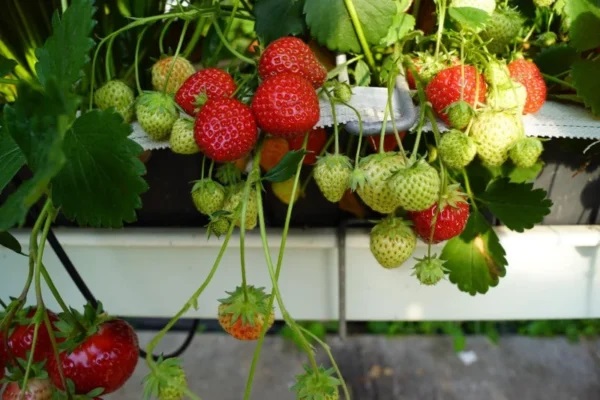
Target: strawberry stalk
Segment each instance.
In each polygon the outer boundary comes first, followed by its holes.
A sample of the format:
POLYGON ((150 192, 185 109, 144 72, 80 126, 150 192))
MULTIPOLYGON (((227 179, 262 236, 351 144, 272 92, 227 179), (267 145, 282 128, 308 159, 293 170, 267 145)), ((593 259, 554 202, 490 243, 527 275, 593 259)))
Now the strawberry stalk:
POLYGON ((218 24, 213 22, 213 26, 216 32, 224 46, 235 56, 240 60, 246 63, 251 65, 255 65, 256 63, 255 61, 243 55, 233 48, 227 40, 218 24))
POLYGON ((374 58, 363 30, 362 25, 359 19, 356 9, 352 0, 344 0, 345 5, 356 33, 357 37, 362 49, 366 59, 368 65, 375 78, 376 84, 379 85, 379 77, 376 71, 377 71, 374 58))
MULTIPOLYGON (((298 325, 291 318, 283 305, 277 284, 283 263, 283 260, 294 203, 292 200, 288 205, 285 222, 283 227, 279 253, 274 273, 266 236, 266 232, 262 199, 261 191, 257 189, 257 204, 259 224, 267 264, 273 285, 273 290, 269 299, 268 309, 272 308, 276 297, 285 321, 296 334, 303 340, 303 344, 313 367, 316 367, 316 361, 310 345, 298 329, 298 325)), ((249 400, 251 394, 254 377, 265 336, 268 327, 265 325, 258 340, 253 357, 248 377, 244 394, 244 400, 249 400)), ((295 198, 298 189, 302 165, 303 157, 300 161, 294 178, 294 182, 292 187, 291 198, 295 198)), ((306 135, 303 144, 305 150, 308 142, 308 135, 306 135)), ((260 158, 260 151, 255 157, 260 158)))
POLYGON ((444 27, 446 12, 446 0, 435 0, 438 6, 437 10, 438 18, 437 25, 438 23, 438 29, 436 35, 436 39, 435 56, 436 60, 439 56, 440 48, 444 27))
MULTIPOLYGON (((140 81, 139 70, 138 65, 139 67, 139 61, 140 47, 142 40, 143 37, 146 31, 149 27, 151 25, 147 25, 149 26, 144 27, 140 33, 137 40, 136 45, 134 60, 135 70, 136 85, 138 93, 138 94, 142 94, 143 92, 140 81)), ((91 107, 91 102, 90 104, 90 109, 91 107)))
MULTIPOLYGON (((223 35, 226 38, 229 33, 230 33, 232 25, 239 7, 239 0, 235 0, 233 6, 231 13, 227 21, 223 35)), ((214 63, 214 59, 218 56, 222 49, 225 41, 221 40, 216 49, 213 53, 212 59, 207 64, 211 65, 214 63)), ((215 22, 214 25, 218 25, 218 22, 215 22)))
POLYGON ((158 40, 159 46, 159 50, 160 54, 165 54, 164 49, 164 38, 170 27, 175 20, 169 20, 164 26, 159 36, 159 42, 158 40))
MULTIPOLYGON (((338 155, 339 153, 339 133, 337 119, 337 115, 333 98, 328 90, 324 90, 323 92, 325 93, 327 97, 331 107, 331 111, 332 115, 334 132, 335 144, 335 154, 338 155)), ((307 143, 307 138, 305 138, 305 143, 307 143)))

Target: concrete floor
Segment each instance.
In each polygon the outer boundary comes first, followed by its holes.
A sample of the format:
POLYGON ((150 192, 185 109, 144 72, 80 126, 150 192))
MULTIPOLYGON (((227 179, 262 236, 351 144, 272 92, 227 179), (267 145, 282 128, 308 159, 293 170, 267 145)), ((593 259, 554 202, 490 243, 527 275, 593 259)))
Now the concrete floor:
MULTIPOLYGON (((407 337, 355 336, 342 343, 337 337, 329 337, 329 343, 350 388, 352 399, 361 400, 573 400, 600 400, 600 340, 587 341, 571 344, 563 339, 535 339, 520 337, 502 337, 498 345, 493 344, 483 337, 468 337, 466 353, 458 354, 454 352, 450 337, 407 337)), ((204 400, 241 400, 255 344, 240 342, 221 334, 199 334, 183 357, 190 388, 204 400)), ((267 400, 289 400, 296 399, 289 389, 306 358, 290 343, 276 335, 266 339, 259 368, 256 375, 252 399, 267 400)), ((141 400, 141 381, 148 369, 141 360, 134 375, 124 388, 105 399, 141 400)), ((171 334, 165 340, 160 350, 167 352, 176 348, 183 339, 183 334, 171 334)), ((152 337, 151 333, 144 332, 139 334, 141 343, 145 344, 152 337)))

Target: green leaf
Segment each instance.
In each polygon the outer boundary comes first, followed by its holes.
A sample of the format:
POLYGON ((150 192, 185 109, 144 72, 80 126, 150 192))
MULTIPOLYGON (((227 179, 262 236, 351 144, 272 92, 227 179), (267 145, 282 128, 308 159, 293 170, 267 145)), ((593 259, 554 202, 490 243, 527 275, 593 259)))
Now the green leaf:
POLYGON ((304 155, 308 153, 303 150, 297 150, 289 152, 281 159, 279 163, 262 177, 262 179, 267 181, 274 182, 282 182, 287 180, 294 176, 297 170, 298 166, 301 162, 304 155))
MULTIPOLYGON (((343 0, 305 0, 304 12, 306 16, 306 21, 312 35, 320 43, 325 45, 332 51, 360 53, 361 47, 350 17, 343 0)), ((397 10, 393 0, 350 0, 354 5, 367 42, 371 45, 378 45, 387 34, 397 10)))
POLYGON ((254 14, 256 19, 256 23, 255 27, 257 35, 262 38, 262 40, 265 45, 278 38, 289 35, 298 35, 303 34, 306 28, 303 12, 304 0, 257 0, 254 9, 254 14))
POLYGON ((600 116, 600 59, 594 60, 578 60, 573 64, 572 71, 573 84, 577 90, 577 94, 581 97, 587 107, 591 109, 592 113, 597 116, 600 116))
POLYGON ((505 276, 507 261, 505 257, 505 252, 496 234, 482 214, 477 211, 473 211, 462 234, 448 241, 442 251, 440 258, 446 260, 444 265, 449 271, 449 280, 458 286, 459 290, 473 295, 486 293, 490 287, 497 286, 501 277, 505 276))
POLYGON ((542 161, 539 161, 531 167, 527 168, 523 168, 512 165, 508 163, 504 163, 502 167, 503 171, 502 175, 509 178, 510 182, 515 183, 520 183, 531 182, 536 179, 541 172, 543 168, 544 164, 542 161))
POLYGON ((25 163, 25 159, 21 151, 6 129, 6 124, 0 130, 0 165, 2 166, 0 169, 0 194, 15 175, 25 163))
POLYGON ((568 45, 561 44, 561 45, 552 46, 544 49, 535 57, 535 63, 543 73, 551 75, 558 75, 568 71, 571 67, 574 61, 578 59, 578 53, 576 49, 568 45))
POLYGON ((508 178, 503 178, 492 181, 485 192, 479 196, 479 200, 489 208, 492 213, 496 216, 510 229, 519 232, 532 228, 535 224, 540 223, 545 215, 549 214, 552 201, 546 198, 547 193, 542 189, 533 189, 533 183, 512 183, 508 178))
POLYGON ((52 197, 56 205, 61 207, 65 216, 83 226, 120 228, 126 222, 136 221, 136 209, 141 207, 140 194, 146 191, 148 186, 141 176, 145 173, 145 167, 138 157, 143 148, 128 137, 131 132, 131 126, 123 122, 119 114, 111 110, 92 110, 78 118, 64 137, 64 151, 68 161, 59 175, 53 180, 52 197))
POLYGON ((19 242, 13 235, 6 231, 0 231, 0 246, 6 247, 7 248, 17 253, 21 253, 23 251, 19 242))
POLYGON ((590 0, 570 0, 565 3, 565 11, 571 22, 569 36, 570 44, 580 51, 584 51, 600 47, 600 5, 596 2, 594 3, 590 0))
POLYGON ((449 16, 460 25, 463 27, 475 30, 483 28, 487 22, 490 18, 490 14, 478 8, 470 7, 449 7, 448 12, 449 16))
POLYGON ((7 199, 0 209, 0 230, 7 230, 16 225, 22 225, 29 209, 42 195, 46 191, 51 180, 63 167, 65 160, 62 150, 62 141, 69 122, 69 115, 74 112, 74 102, 72 98, 65 98, 57 89, 52 81, 48 81, 48 91, 44 92, 25 85, 19 85, 19 97, 14 104, 5 106, 5 121, 9 134, 22 151, 29 167, 34 173, 32 178, 25 182, 13 193, 7 199))
POLYGON ((416 23, 415 18, 410 14, 404 12, 406 5, 400 3, 406 3, 406 1, 401 2, 396 2, 397 10, 387 34, 382 40, 381 44, 384 46, 389 46, 404 39, 406 35, 413 31, 416 23))
POLYGON ((357 60, 354 71, 354 75, 356 83, 356 86, 369 86, 371 81, 371 72, 366 62, 362 60, 357 60))
POLYGON ((74 0, 62 16, 57 10, 54 14, 52 20, 52 34, 40 49, 36 49, 35 53, 38 59, 36 70, 39 81, 46 87, 49 80, 54 79, 61 84, 61 89, 68 91, 83 75, 83 68, 89 61, 89 52, 95 44, 91 36, 92 30, 96 23, 93 17, 95 10, 92 0, 74 0))
POLYGON ((0 56, 0 77, 2 77, 10 73, 18 63, 15 60, 9 59, 1 55, 0 56))

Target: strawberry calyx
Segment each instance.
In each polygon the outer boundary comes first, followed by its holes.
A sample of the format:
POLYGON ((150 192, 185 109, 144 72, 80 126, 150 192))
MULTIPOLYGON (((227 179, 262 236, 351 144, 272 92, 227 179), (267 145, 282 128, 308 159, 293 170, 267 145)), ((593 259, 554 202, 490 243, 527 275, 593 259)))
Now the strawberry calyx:
POLYGON ((421 284, 430 286, 438 283, 449 270, 444 265, 445 261, 437 257, 437 254, 432 256, 427 256, 420 259, 415 259, 418 261, 413 268, 412 276, 416 276, 421 283, 421 284))
POLYGON ((442 210, 448 206, 455 208, 458 208, 459 203, 467 203, 467 194, 460 190, 460 184, 453 184, 447 185, 440 195, 440 199, 438 203, 439 209, 442 210))
POLYGON ((459 129, 465 129, 475 114, 474 108, 467 102, 463 100, 460 100, 452 103, 442 111, 447 114, 449 123, 452 128, 459 129))
POLYGON ((232 162, 224 163, 217 168, 215 173, 215 177, 218 181, 224 185, 231 185, 239 183, 242 179, 241 176, 241 172, 232 162))
POLYGON ((267 317, 273 310, 269 308, 269 301, 270 295, 265 293, 265 288, 248 285, 244 293, 244 288, 239 286, 232 292, 225 292, 230 296, 218 300, 221 304, 219 308, 219 315, 231 315, 231 321, 234 323, 241 319, 242 324, 253 326, 258 316, 267 317))
POLYGON ((303 400, 330 400, 337 399, 339 395, 338 391, 338 387, 341 383, 340 380, 332 376, 335 372, 333 368, 326 369, 322 366, 319 366, 316 370, 311 367, 304 365, 305 372, 296 376, 296 383, 290 388, 296 392, 297 398, 303 400))
POLYGON ((57 330, 56 335, 59 350, 63 350, 68 352, 72 351, 89 337, 97 333, 101 325, 117 318, 112 316, 104 311, 102 303, 98 302, 97 309, 88 303, 84 306, 84 312, 82 313, 71 307, 68 313, 64 311, 58 315, 59 319, 56 323, 57 330))
MULTIPOLYGON (((6 370, 7 372, 4 378, 0 379, 0 385, 3 383, 17 382, 19 385, 23 382, 28 364, 28 361, 20 358, 16 358, 13 364, 6 365, 6 370)), ((46 368, 46 360, 32 363, 28 376, 28 380, 35 379, 48 379, 49 377, 46 368)))

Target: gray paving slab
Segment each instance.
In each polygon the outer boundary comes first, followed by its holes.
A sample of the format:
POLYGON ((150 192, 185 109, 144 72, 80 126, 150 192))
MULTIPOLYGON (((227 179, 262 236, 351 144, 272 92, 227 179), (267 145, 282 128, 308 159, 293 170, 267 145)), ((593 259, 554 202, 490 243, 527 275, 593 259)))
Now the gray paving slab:
MULTIPOLYGON (((446 337, 387 337, 365 335, 353 337, 343 342, 332 336, 328 341, 352 392, 352 399, 359 400, 594 400, 600 400, 600 340, 582 341, 574 345, 563 339, 536 339, 520 337, 502 337, 497 346, 483 337, 467 337, 467 351, 473 363, 464 362, 453 349, 451 339, 446 337)), ((191 389, 205 400, 241 400, 254 349, 254 343, 238 342, 224 334, 199 334, 183 357, 191 389)), ((259 368, 256 374, 252 399, 265 400, 292 400, 295 396, 288 390, 306 358, 291 343, 277 336, 266 338, 259 368)), ((141 381, 147 372, 145 362, 140 362, 132 379, 119 391, 105 399, 141 400, 141 381)), ((175 349, 183 339, 183 334, 169 334, 160 349, 166 352, 175 349)), ((140 332, 140 341, 146 344, 153 334, 140 332)), ((325 361, 324 354, 319 354, 320 360, 325 361)))

